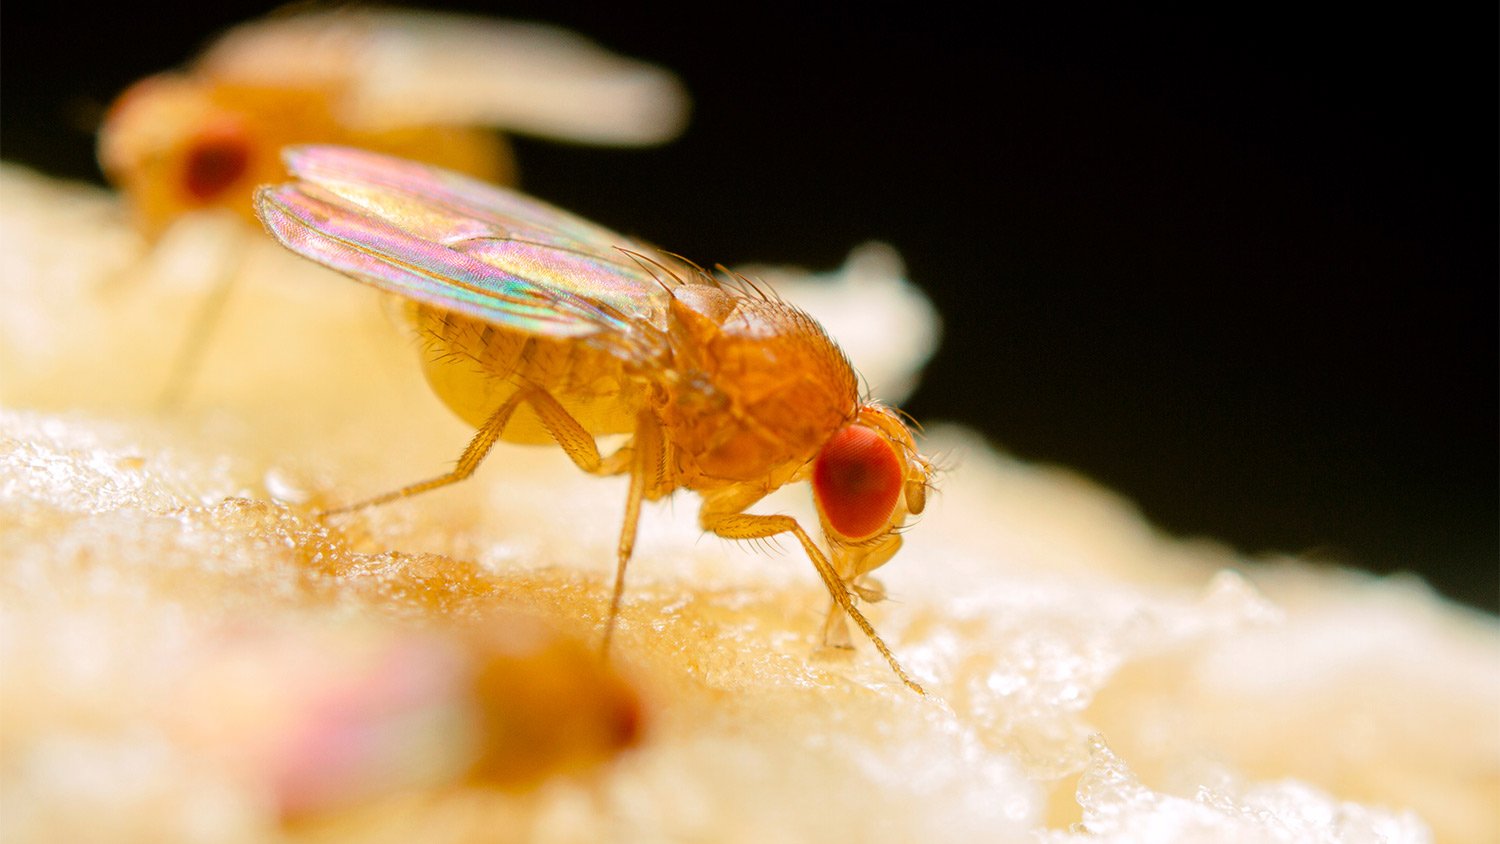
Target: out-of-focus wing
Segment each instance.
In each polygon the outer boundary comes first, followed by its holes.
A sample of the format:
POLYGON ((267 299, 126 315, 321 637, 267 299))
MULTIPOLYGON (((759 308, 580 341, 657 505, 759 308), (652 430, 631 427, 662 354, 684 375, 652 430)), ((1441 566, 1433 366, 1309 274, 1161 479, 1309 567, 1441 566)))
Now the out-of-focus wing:
POLYGON ((335 81, 344 91, 340 118, 351 126, 370 131, 414 125, 487 125, 515 132, 593 144, 649 145, 675 138, 686 122, 690 99, 675 75, 654 65, 616 55, 574 33, 548 26, 428 12, 352 9, 286 16, 245 24, 228 32, 199 58, 195 70, 222 80, 292 87, 335 81))
POLYGON ((646 359, 662 352, 671 277, 649 267, 655 255, 648 247, 527 196, 437 168, 345 147, 309 146, 287 149, 284 160, 298 181, 259 189, 256 198, 256 214, 279 241, 295 252, 379 288, 513 330, 559 337, 588 337, 631 359, 646 359), (622 250, 638 253, 649 260, 639 261, 622 250))

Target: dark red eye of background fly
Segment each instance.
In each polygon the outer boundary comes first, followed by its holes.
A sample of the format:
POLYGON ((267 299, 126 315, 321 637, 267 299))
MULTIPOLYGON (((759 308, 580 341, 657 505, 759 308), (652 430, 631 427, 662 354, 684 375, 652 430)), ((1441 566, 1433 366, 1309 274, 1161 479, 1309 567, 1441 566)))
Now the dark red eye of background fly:
POLYGON ((217 132, 196 138, 187 154, 184 176, 184 186, 189 196, 200 202, 211 202, 244 175, 248 169, 250 155, 247 140, 238 132, 217 132))

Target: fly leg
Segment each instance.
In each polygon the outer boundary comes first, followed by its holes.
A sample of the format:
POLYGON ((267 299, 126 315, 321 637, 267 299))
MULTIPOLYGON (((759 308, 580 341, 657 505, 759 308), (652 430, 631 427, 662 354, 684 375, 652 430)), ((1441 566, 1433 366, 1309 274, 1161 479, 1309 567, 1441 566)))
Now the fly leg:
POLYGON ((797 521, 790 516, 748 514, 738 511, 753 502, 746 502, 740 507, 732 509, 734 503, 709 500, 700 513, 700 523, 705 530, 728 539, 750 539, 765 538, 789 532, 798 540, 813 563, 837 607, 853 621, 871 641, 903 683, 919 694, 925 694, 924 689, 904 671, 889 648, 855 605, 844 580, 797 521))
POLYGON ((823 635, 823 643, 825 647, 841 650, 852 650, 854 646, 848 630, 847 618, 842 611, 837 599, 830 597, 829 606, 825 619, 823 635))
POLYGON ((527 386, 515 392, 484 422, 461 454, 453 470, 440 476, 405 486, 393 491, 351 504, 324 511, 321 515, 335 515, 384 504, 462 481, 471 476, 499 439, 515 411, 523 402, 532 406, 558 444, 581 469, 595 474, 617 474, 624 469, 616 468, 623 458, 619 453, 602 460, 592 436, 548 393, 539 387, 527 386))
POLYGON ((220 324, 230 293, 241 273, 248 238, 242 236, 234 239, 229 247, 218 255, 218 274, 173 361, 172 368, 158 400, 158 410, 174 410, 181 403, 193 381, 205 350, 220 324))
MULTIPOLYGON (((874 540, 873 544, 835 547, 835 568, 848 588, 866 602, 873 603, 885 600, 886 596, 883 586, 872 578, 867 578, 868 573, 889 561, 901 547, 902 539, 898 533, 892 532, 874 540)), ((824 643, 828 648, 849 649, 853 647, 847 628, 846 617, 836 600, 831 599, 824 627, 824 643)))
POLYGON ((617 549, 617 569, 601 649, 604 654, 608 652, 617 622, 623 594, 625 570, 633 553, 642 501, 648 497, 659 497, 663 489, 664 457, 663 440, 654 414, 645 409, 639 414, 634 435, 629 443, 607 458, 600 458, 594 438, 552 397, 543 391, 534 390, 526 397, 550 434, 581 469, 594 474, 617 474, 628 471, 630 475, 629 491, 617 549))
POLYGON ((609 456, 601 458, 595 439, 550 393, 538 387, 530 387, 520 391, 525 402, 531 406, 551 437, 579 468, 588 473, 599 475, 616 475, 627 471, 631 466, 632 444, 628 443, 609 456))
POLYGON ((640 413, 629 457, 630 484, 624 520, 621 531, 618 549, 617 567, 601 650, 607 653, 617 621, 623 593, 626 567, 633 551, 642 500, 648 497, 655 501, 670 488, 665 481, 665 448, 661 431, 654 414, 648 408, 640 413))
POLYGON ((617 568, 602 648, 607 653, 617 621, 623 590, 625 569, 633 553, 642 501, 647 497, 656 498, 664 491, 663 439, 654 415, 648 410, 641 411, 632 441, 608 457, 601 458, 594 437, 547 391, 533 384, 517 391, 488 418, 461 455, 454 470, 443 475, 347 506, 327 511, 323 515, 338 514, 394 501, 464 480, 472 474, 500 437, 517 407, 524 401, 535 411, 550 435, 579 468, 592 474, 611 475, 630 472, 630 483, 623 522, 617 548, 617 568))
POLYGON ((503 432, 511 417, 525 396, 525 391, 518 391, 506 400, 481 426, 460 456, 453 470, 440 476, 405 486, 396 490, 345 506, 323 511, 322 516, 335 515, 380 505, 452 484, 468 478, 488 454, 503 432))

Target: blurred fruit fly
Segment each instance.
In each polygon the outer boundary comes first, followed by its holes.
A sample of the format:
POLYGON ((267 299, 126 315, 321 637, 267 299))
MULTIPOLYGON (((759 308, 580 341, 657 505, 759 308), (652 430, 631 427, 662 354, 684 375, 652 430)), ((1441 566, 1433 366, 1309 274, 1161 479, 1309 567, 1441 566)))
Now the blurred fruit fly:
POLYGON ((200 748, 244 780, 256 782, 287 822, 307 820, 406 791, 439 792, 466 785, 525 793, 558 776, 588 774, 640 742, 648 713, 638 692, 582 642, 519 615, 489 612, 483 622, 412 630, 399 625, 273 626, 242 625, 220 641, 192 648, 175 701, 181 705, 167 722, 175 738, 200 748))
MULTIPOLYGON (((494 181, 515 182, 509 145, 488 127, 574 142, 629 146, 661 143, 677 135, 686 120, 687 97, 677 78, 663 69, 613 54, 575 34, 545 26, 430 13, 347 9, 275 17, 230 29, 185 71, 154 75, 134 84, 110 107, 99 135, 99 159, 106 176, 122 190, 136 227, 152 241, 187 212, 221 208, 253 222, 253 187, 280 178, 279 150, 288 144, 317 142, 349 144, 424 161, 494 181)), ((212 295, 168 392, 179 387, 225 291, 212 295)))
POLYGON ((896 554, 908 516, 922 512, 933 470, 898 411, 859 397, 856 375, 841 351, 810 316, 741 278, 714 273, 513 191, 424 165, 348 148, 315 146, 287 149, 283 157, 297 181, 257 191, 256 210, 270 232, 290 250, 409 300, 410 319, 433 353, 424 357, 426 379, 449 408, 479 429, 450 473, 335 511, 340 512, 399 499, 468 478, 497 441, 559 445, 584 472, 630 477, 604 645, 607 649, 616 622, 641 505, 685 488, 702 495, 701 528, 728 539, 754 540, 789 533, 801 544, 833 598, 824 638, 837 645, 845 614, 863 631, 906 685, 922 693, 857 607, 854 596, 880 601, 884 591, 865 576, 896 554), (810 480, 828 555, 792 516, 748 514, 745 509, 785 483, 810 480), (601 457, 595 436, 629 434, 619 451, 601 457))
POLYGON ((134 84, 111 106, 100 132, 99 153, 102 169, 125 193, 140 229, 156 235, 181 213, 202 208, 228 208, 251 222, 253 187, 280 177, 279 150, 288 144, 313 142, 344 143, 425 161, 490 180, 512 181, 513 173, 507 146, 484 126, 568 141, 612 145, 648 145, 668 141, 683 128, 688 97, 673 74, 654 66, 618 56, 573 33, 545 26, 430 13, 349 9, 275 17, 229 29, 185 71, 157 74, 134 84))

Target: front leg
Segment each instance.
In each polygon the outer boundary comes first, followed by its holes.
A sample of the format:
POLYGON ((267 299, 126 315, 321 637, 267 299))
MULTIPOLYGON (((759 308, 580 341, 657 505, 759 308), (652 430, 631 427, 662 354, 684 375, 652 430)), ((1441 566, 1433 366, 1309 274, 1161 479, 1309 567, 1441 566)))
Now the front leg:
MULTIPOLYGON (((835 545, 833 549, 834 566, 848 588, 867 603, 876 603, 886 599, 884 587, 868 573, 889 561, 901 547, 902 540, 899 534, 893 531, 881 537, 856 545, 835 545)), ((849 649, 853 647, 847 628, 846 617, 836 600, 830 599, 824 630, 824 644, 832 648, 849 649)))
MULTIPOLYGON (((836 605, 865 633, 901 680, 919 694, 925 694, 923 688, 907 675, 883 640, 855 605, 843 580, 807 533, 793 517, 782 515, 758 515, 716 508, 714 500, 708 500, 700 514, 700 523, 705 530, 727 539, 751 539, 766 538, 790 532, 800 543, 813 563, 836 605)), ((752 501, 743 503, 739 509, 749 505, 752 501)))

